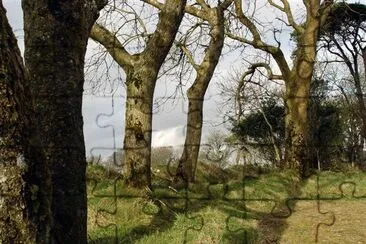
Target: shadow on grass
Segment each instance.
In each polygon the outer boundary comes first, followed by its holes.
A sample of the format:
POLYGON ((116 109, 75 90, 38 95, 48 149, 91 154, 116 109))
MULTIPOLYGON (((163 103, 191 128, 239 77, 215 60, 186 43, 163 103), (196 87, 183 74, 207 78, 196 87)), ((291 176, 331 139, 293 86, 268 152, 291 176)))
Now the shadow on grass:
MULTIPOLYGON (((190 199, 189 204, 189 212, 193 214, 198 212, 204 208, 209 207, 218 209, 228 215, 225 231, 222 236, 223 243, 278 243, 283 233, 287 227, 286 218, 281 218, 277 217, 270 211, 260 211, 256 209, 245 206, 241 207, 242 200, 222 199, 222 194, 219 196, 215 196, 211 199, 205 200, 195 199, 190 199), (235 218, 239 224, 232 224, 229 228, 229 218, 235 218), (256 221, 256 226, 241 224, 252 220, 256 221)), ((134 243, 156 232, 163 233, 167 231, 173 227, 176 221, 177 214, 185 214, 186 210, 182 203, 182 199, 178 204, 176 200, 164 200, 166 205, 158 203, 159 211, 154 215, 148 225, 139 225, 134 227, 122 235, 103 237, 88 242, 93 244, 108 243, 134 243)), ((289 179, 285 179, 280 176, 273 177, 264 183, 260 183, 265 188, 260 191, 269 198, 273 198, 280 189, 290 196, 300 196, 300 185, 294 188, 294 182, 289 179)), ((268 202, 273 206, 277 204, 276 212, 282 212, 289 210, 282 200, 282 202, 273 200, 268 202)), ((198 185, 193 188, 200 192, 201 196, 207 195, 207 187, 198 185)), ((230 184, 229 191, 240 191, 242 186, 240 183, 230 184)), ((254 186, 259 178, 247 178, 246 186, 254 186)), ((290 209, 293 209, 296 203, 295 201, 291 201, 290 209)), ((228 182, 221 182, 225 184, 228 182)))

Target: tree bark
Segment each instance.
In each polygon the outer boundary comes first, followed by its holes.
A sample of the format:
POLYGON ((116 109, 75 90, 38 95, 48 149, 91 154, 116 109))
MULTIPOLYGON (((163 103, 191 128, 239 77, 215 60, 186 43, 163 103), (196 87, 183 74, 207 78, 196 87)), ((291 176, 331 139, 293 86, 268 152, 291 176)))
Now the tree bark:
POLYGON ((0 0, 0 106, 1 110, 0 121, 0 223, 0 243, 50 243, 51 215, 50 209, 51 193, 50 174, 47 166, 43 152, 39 147, 38 131, 33 116, 33 105, 28 84, 26 80, 26 74, 16 39, 5 15, 6 12, 0 0))
POLYGON ((85 173, 86 169, 82 111, 81 112, 84 77, 84 59, 88 37, 91 28, 98 16, 98 11, 107 3, 103 1, 72 0, 67 2, 56 0, 47 1, 43 0, 23 0, 25 41, 25 63, 29 74, 28 80, 34 100, 34 109, 41 139, 39 147, 46 153, 46 160, 38 163, 42 165, 49 165, 51 173, 52 187, 52 202, 51 207, 53 220, 51 234, 53 243, 87 243, 87 238, 86 226, 87 210, 85 173))
POLYGON ((312 148, 308 148, 309 130, 309 126, 308 111, 310 95, 310 89, 316 55, 316 48, 320 26, 320 18, 314 18, 309 12, 309 16, 304 27, 304 31, 301 35, 296 52, 296 57, 294 61, 294 66, 286 83, 286 95, 285 99, 286 111, 285 121, 286 139, 286 143, 285 160, 288 168, 297 170, 302 176, 306 176, 309 172, 310 163, 309 150, 312 148))
POLYGON ((17 112, 17 104, 15 96, 15 86, 19 86, 22 82, 24 85, 24 73, 22 61, 15 37, 12 31, 5 14, 6 12, 0 0, 0 3, 0 75, 0 106, 1 110, 0 121, 0 214, 0 243, 35 243, 35 229, 27 215, 26 210, 28 204, 21 194, 26 186, 23 177, 26 167, 25 162, 21 162, 24 166, 18 165, 16 160, 20 160, 24 157, 25 151, 24 145, 20 144, 24 127, 17 112))
POLYGON ((285 158, 286 168, 294 169, 301 173, 307 166, 307 155, 308 151, 307 145, 309 132, 308 117, 308 111, 307 111, 309 102, 308 99, 310 92, 310 84, 306 81, 302 83, 293 84, 296 86, 302 85, 302 89, 290 87, 286 87, 286 96, 285 105, 286 109, 285 124, 285 158))
POLYGON ((206 9, 202 16, 204 20, 208 21, 211 27, 210 35, 211 37, 209 44, 205 51, 205 55, 201 64, 191 64, 195 67, 197 75, 194 82, 187 92, 188 102, 188 108, 186 134, 185 142, 182 155, 179 162, 176 174, 175 181, 179 181, 179 178, 186 182, 194 182, 197 163, 200 148, 203 122, 203 107, 205 94, 221 55, 224 42, 224 12, 225 8, 219 6, 214 8, 206 9))
POLYGON ((188 109, 187 120, 186 135, 185 142, 181 158, 180 158, 176 174, 176 181, 180 178, 186 182, 195 182, 195 174, 198 156, 199 154, 201 140, 203 119, 203 103, 204 95, 196 94, 201 92, 205 93, 206 89, 207 88, 203 88, 194 92, 196 90, 191 89, 192 87, 188 90, 188 109))
POLYGON ((136 187, 151 186, 151 176, 150 172, 151 158, 151 143, 152 121, 153 96, 156 79, 159 71, 144 65, 136 65, 135 69, 127 74, 127 93, 126 108, 125 131, 124 143, 125 157, 124 177, 127 184, 136 187))

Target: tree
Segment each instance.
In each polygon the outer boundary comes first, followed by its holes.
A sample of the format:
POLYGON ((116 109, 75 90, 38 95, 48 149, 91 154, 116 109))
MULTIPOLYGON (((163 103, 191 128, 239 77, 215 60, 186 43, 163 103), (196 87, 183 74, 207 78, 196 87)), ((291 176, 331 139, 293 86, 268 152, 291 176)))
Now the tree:
POLYGON ((0 0, 0 108, 1 112, 0 119, 0 195, 1 199, 0 208, 0 243, 50 243, 51 216, 50 209, 50 201, 51 189, 49 169, 43 164, 38 164, 45 161, 45 157, 39 146, 39 139, 36 126, 32 112, 33 106, 28 85, 24 66, 15 36, 6 17, 6 12, 0 0))
POLYGON ((231 157, 232 149, 229 143, 228 143, 226 135, 222 131, 218 130, 212 130, 208 135, 206 139, 206 144, 203 150, 203 155, 204 153, 203 160, 204 160, 217 165, 218 166, 222 169, 226 167, 230 162, 229 161, 230 155, 231 157))
POLYGON ((266 157, 270 161, 275 163, 275 165, 280 166, 282 161, 282 150, 285 137, 284 114, 284 107, 280 105, 272 98, 262 101, 258 108, 237 121, 233 117, 232 122, 232 131, 242 144, 247 144, 251 141, 258 145, 260 150, 266 157))
POLYGON ((179 161, 177 170, 175 180, 182 180, 186 182, 190 182, 195 180, 195 174, 201 141, 203 118, 203 106, 205 93, 211 80, 220 57, 224 43, 225 38, 224 33, 225 28, 224 23, 224 12, 231 4, 233 0, 227 0, 215 7, 211 7, 203 1, 197 1, 197 3, 200 7, 200 9, 192 5, 186 6, 185 11, 190 14, 208 23, 210 27, 210 36, 209 43, 204 52, 204 56, 202 62, 198 64, 194 59, 194 55, 189 50, 185 42, 179 43, 179 46, 188 58, 189 62, 193 67, 196 72, 195 80, 187 92, 188 102, 187 124, 187 128, 185 141, 182 155, 179 161))
POLYGON ((309 148, 310 168, 320 170, 331 165, 331 162, 341 159, 338 154, 339 149, 342 144, 342 139, 345 129, 342 124, 341 118, 342 116, 341 112, 342 108, 337 98, 330 99, 329 96, 329 81, 323 79, 313 78, 310 93, 311 95, 309 105, 309 119, 310 123, 309 148))
POLYGON ((286 110, 285 127, 286 125, 285 159, 286 167, 296 169, 302 175, 306 175, 308 170, 309 162, 307 156, 308 132, 309 128, 308 113, 308 109, 311 79, 313 74, 313 69, 316 58, 316 48, 319 37, 319 31, 326 21, 332 5, 333 1, 308 0, 303 1, 306 11, 306 18, 304 22, 299 25, 295 20, 288 0, 281 0, 281 5, 271 0, 267 1, 273 8, 278 10, 286 16, 286 20, 282 20, 287 25, 293 28, 296 34, 297 45, 293 55, 292 68, 286 59, 275 34, 274 39, 277 45, 272 45, 264 41, 254 21, 243 12, 243 5, 241 0, 235 0, 235 17, 241 25, 247 28, 251 35, 251 39, 235 34, 229 29, 228 36, 243 43, 250 45, 269 54, 275 61, 281 73, 281 78, 285 83, 286 90, 285 95, 285 106, 286 110))
POLYGON ((337 3, 334 6, 325 26, 322 30, 321 36, 325 48, 339 60, 345 63, 350 73, 352 78, 350 81, 353 85, 355 89, 355 94, 357 98, 359 110, 362 121, 362 134, 363 140, 366 140, 366 106, 363 93, 363 88, 365 85, 365 77, 362 77, 360 68, 366 72, 366 41, 364 37, 366 32, 366 5, 358 4, 337 3), (363 62, 363 69, 360 65, 360 58, 363 62))
MULTIPOLYGON (((232 127, 232 131, 235 137, 238 138, 241 144, 250 146, 256 148, 267 161, 274 162, 277 166, 281 166, 282 151, 284 147, 285 139, 285 108, 272 93, 267 99, 264 95, 255 90, 254 97, 260 96, 261 100, 255 99, 251 96, 246 95, 247 106, 251 106, 251 110, 244 112, 237 122, 237 117, 231 117, 232 127)), ((345 129, 342 123, 341 107, 338 100, 328 98, 329 88, 325 80, 313 79, 310 93, 309 110, 309 119, 310 123, 309 132, 309 148, 312 148, 309 152, 310 168, 315 169, 320 169, 321 164, 328 167, 333 159, 339 159, 337 153, 342 143, 342 139, 345 129)), ((250 87, 247 85, 245 90, 247 94, 250 87)))
MULTIPOLYGON (((44 151, 46 160, 38 160, 36 164, 49 169, 51 173, 52 189, 51 203, 52 219, 52 239, 44 242, 67 243, 86 243, 87 239, 86 227, 87 213, 86 183, 85 174, 86 167, 82 112, 81 110, 84 79, 84 58, 88 39, 91 28, 98 17, 99 11, 106 4, 106 0, 76 0, 66 1, 23 0, 25 43, 25 65, 27 72, 26 80, 31 92, 31 98, 34 102, 34 111, 36 122, 39 126, 39 133, 40 141, 38 147, 44 151)), ((33 191, 37 191, 36 187, 33 191)))
POLYGON ((184 14, 185 0, 178 1, 174 0, 168 0, 163 4, 156 2, 160 7, 159 19, 154 33, 150 35, 142 52, 132 55, 126 50, 124 46, 118 39, 115 34, 99 24, 94 25, 90 37, 104 46, 117 63, 122 67, 126 74, 127 97, 125 119, 125 134, 123 146, 125 153, 124 179, 128 185, 138 187, 151 186, 151 173, 150 171, 151 159, 152 110, 154 89, 160 68, 166 57, 172 45, 184 14))

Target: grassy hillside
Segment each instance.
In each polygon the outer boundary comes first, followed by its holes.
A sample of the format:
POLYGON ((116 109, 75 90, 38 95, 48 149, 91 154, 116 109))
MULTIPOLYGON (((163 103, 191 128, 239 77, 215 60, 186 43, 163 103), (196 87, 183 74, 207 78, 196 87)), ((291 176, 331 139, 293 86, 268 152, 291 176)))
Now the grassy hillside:
POLYGON ((88 222, 90 243, 256 243, 314 243, 315 241, 327 243, 365 243, 358 241, 366 240, 366 199, 357 197, 366 196, 366 174, 356 171, 346 173, 324 172, 313 176, 304 182, 300 182, 291 171, 281 172, 237 166, 224 170, 211 166, 202 164, 198 167, 197 182, 187 188, 180 186, 171 187, 170 176, 165 166, 154 166, 153 189, 134 190, 126 188, 118 174, 106 171, 102 167, 92 166, 88 168, 88 201, 89 205, 88 222), (316 200, 319 193, 320 201, 316 200))

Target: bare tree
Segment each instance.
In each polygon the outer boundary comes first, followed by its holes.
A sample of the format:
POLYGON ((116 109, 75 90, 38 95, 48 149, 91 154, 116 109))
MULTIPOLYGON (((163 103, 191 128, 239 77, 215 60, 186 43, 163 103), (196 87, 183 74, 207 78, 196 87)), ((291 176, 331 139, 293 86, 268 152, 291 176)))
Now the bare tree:
MULTIPOLYGON (((224 12, 232 2, 232 0, 227 0, 213 8, 204 1, 197 1, 198 7, 191 5, 187 5, 184 10, 191 15, 200 19, 208 23, 210 30, 210 34, 209 43, 204 52, 203 60, 198 64, 195 60, 195 55, 190 51, 186 40, 181 41, 178 45, 187 57, 189 62, 195 70, 196 74, 195 80, 188 90, 187 92, 188 102, 187 125, 186 137, 182 155, 179 161, 175 180, 194 181, 197 162, 201 141, 203 118, 203 106, 205 94, 221 55, 225 37, 224 36, 224 12)), ((152 1, 146 1, 152 3, 152 1)), ((159 5, 154 6, 159 7, 159 5)))
POLYGON ((297 45, 294 53, 291 67, 280 47, 281 43, 278 41, 275 33, 274 39, 277 45, 272 45, 264 41, 253 19, 244 13, 242 0, 235 0, 235 12, 234 17, 239 23, 248 30, 251 35, 251 39, 235 33, 229 27, 227 32, 228 36, 243 43, 248 44, 271 55, 277 64, 281 72, 282 79, 284 80, 286 89, 285 100, 286 116, 285 120, 286 126, 286 143, 285 162, 287 167, 296 169, 303 174, 308 171, 307 149, 308 129, 308 108, 310 91, 310 87, 313 71, 313 67, 316 60, 316 48, 319 37, 319 31, 324 24, 330 11, 333 1, 310 0, 303 0, 306 11, 305 21, 301 24, 297 23, 293 15, 289 2, 286 0, 280 0, 280 3, 270 0, 267 1, 273 8, 280 11, 286 16, 286 20, 281 20, 294 29, 297 45))
POLYGON ((185 0, 179 1, 171 0, 167 0, 164 4, 154 1, 160 10, 158 23, 153 34, 149 34, 144 48, 142 52, 132 55, 128 52, 123 44, 118 39, 115 34, 106 28, 99 24, 94 25, 90 37, 104 46, 117 63, 122 67, 126 74, 127 97, 126 106, 124 147, 125 153, 125 159, 124 176, 127 184, 138 187, 151 185, 151 174, 150 170, 151 158, 152 109, 154 89, 160 68, 166 57, 172 45, 184 14, 185 0))

